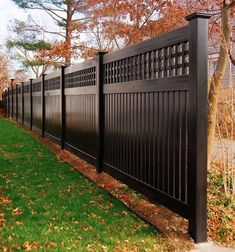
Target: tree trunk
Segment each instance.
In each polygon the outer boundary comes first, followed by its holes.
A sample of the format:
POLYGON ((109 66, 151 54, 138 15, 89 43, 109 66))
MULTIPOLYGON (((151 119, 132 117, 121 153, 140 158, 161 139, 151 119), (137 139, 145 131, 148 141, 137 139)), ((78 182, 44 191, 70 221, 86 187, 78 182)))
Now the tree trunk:
POLYGON ((231 27, 230 14, 229 5, 227 5, 225 0, 224 0, 222 5, 221 14, 221 29, 222 37, 218 60, 217 62, 217 66, 210 83, 208 103, 208 168, 210 168, 212 156, 212 151, 215 132, 216 118, 218 98, 221 85, 222 79, 224 75, 225 69, 228 59, 228 52, 230 41, 231 27))
MULTIPOLYGON (((71 49, 71 40, 72 32, 71 28, 73 12, 72 7, 72 1, 67 1, 67 9, 66 26, 66 43, 69 50, 71 49)), ((71 54, 69 53, 65 58, 65 65, 69 66, 70 64, 71 66, 71 54)))

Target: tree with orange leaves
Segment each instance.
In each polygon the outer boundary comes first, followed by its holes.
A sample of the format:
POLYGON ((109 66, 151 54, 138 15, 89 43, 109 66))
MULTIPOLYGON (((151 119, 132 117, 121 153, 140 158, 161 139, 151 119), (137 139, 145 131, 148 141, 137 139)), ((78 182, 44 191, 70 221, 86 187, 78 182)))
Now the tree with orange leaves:
POLYGON ((0 95, 6 87, 7 87, 9 79, 8 61, 7 57, 4 55, 0 55, 0 70, 1 68, 0 75, 0 95))
POLYGON ((63 0, 65 1, 57 0, 13 0, 19 7, 26 9, 37 10, 43 11, 48 14, 51 19, 61 28, 61 31, 55 31, 49 30, 40 25, 39 23, 32 20, 33 24, 29 24, 29 28, 42 31, 46 34, 52 34, 59 38, 61 42, 53 44, 50 50, 43 49, 39 56, 48 56, 48 62, 53 59, 54 60, 60 58, 67 65, 71 65, 71 59, 76 48, 73 42, 74 40, 79 38, 80 34, 86 26, 87 16, 84 15, 89 7, 87 1, 83 0, 63 0))
MULTIPOLYGON (((213 76, 209 82, 208 87, 209 92, 208 99, 208 166, 211 162, 212 149, 215 131, 215 126, 218 98, 222 80, 225 72, 225 68, 229 58, 234 65, 235 59, 230 49, 233 42, 232 35, 232 26, 235 15, 235 0, 214 0, 210 1, 202 0, 189 1, 185 0, 175 0, 171 1, 163 0, 148 0, 144 1, 140 0, 101 0, 98 5, 93 14, 98 18, 94 22, 99 24, 102 37, 109 41, 110 46, 116 44, 116 47, 110 47, 111 50, 144 40, 145 39, 176 28, 186 24, 184 16, 196 11, 204 11, 213 15, 210 21, 210 31, 209 38, 216 44, 220 44, 218 61, 213 76)), ((90 52, 94 51, 93 47, 90 52)))
POLYGON ((89 40, 83 43, 83 57, 88 57, 98 51, 112 51, 123 47, 146 39, 176 28, 185 24, 186 22, 184 18, 190 11, 186 7, 171 0, 158 0, 160 1, 152 0, 130 0, 126 1, 122 0, 88 0, 91 6, 89 14, 93 17, 86 28, 92 36, 93 42, 89 40))
POLYGON ((171 0, 163 0, 157 1, 153 0, 139 1, 135 0, 123 1, 112 0, 110 1, 103 1, 103 5, 100 4, 95 11, 103 26, 103 31, 105 35, 108 39, 114 40, 118 48, 134 43, 138 42, 161 33, 175 28, 185 23, 184 19, 182 19, 186 13, 183 8, 177 4, 173 4, 171 0), (172 14, 172 10, 174 10, 174 15, 170 18, 170 20, 168 16, 172 14), (178 22, 173 22, 176 18, 178 22), (180 15, 180 21, 177 17, 180 15), (175 15, 177 13, 179 15, 175 15))
MULTIPOLYGON (((111 51, 148 38, 173 29, 186 24, 184 17, 188 14, 198 10, 203 10, 212 14, 212 18, 210 22, 210 37, 217 36, 217 43, 220 43, 219 55, 216 68, 208 86, 209 93, 208 102, 208 109, 209 113, 208 120, 208 160, 210 165, 212 145, 214 137, 216 116, 217 107, 219 92, 223 75, 225 71, 225 67, 229 58, 234 62, 234 57, 230 49, 232 41, 231 35, 232 29, 232 18, 234 18, 234 12, 235 0, 213 0, 211 1, 201 0, 190 1, 184 0, 88 0, 83 2, 90 7, 83 12, 84 18, 87 22, 83 29, 94 35, 95 43, 91 41, 76 44, 73 48, 71 44, 66 42, 60 45, 56 45, 49 52, 49 56, 59 53, 68 54, 67 58, 71 57, 74 49, 80 48, 83 57, 91 57, 96 51, 103 50, 111 51)), ((77 4, 81 1, 65 1, 69 3, 77 4)), ((80 25, 77 31, 81 31, 80 25)), ((76 30, 75 26, 71 26, 75 29, 76 30)))

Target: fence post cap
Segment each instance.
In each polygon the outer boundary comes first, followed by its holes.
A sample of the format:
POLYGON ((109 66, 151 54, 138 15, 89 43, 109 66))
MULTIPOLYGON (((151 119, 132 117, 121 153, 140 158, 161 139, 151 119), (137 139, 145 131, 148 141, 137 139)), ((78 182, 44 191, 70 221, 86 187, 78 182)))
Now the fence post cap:
POLYGON ((209 14, 205 12, 195 12, 193 13, 188 15, 184 18, 188 21, 190 21, 190 20, 198 18, 209 19, 211 18, 211 14, 209 14))
POLYGON ((106 51, 97 51, 95 55, 98 56, 99 55, 103 55, 107 53, 106 51))

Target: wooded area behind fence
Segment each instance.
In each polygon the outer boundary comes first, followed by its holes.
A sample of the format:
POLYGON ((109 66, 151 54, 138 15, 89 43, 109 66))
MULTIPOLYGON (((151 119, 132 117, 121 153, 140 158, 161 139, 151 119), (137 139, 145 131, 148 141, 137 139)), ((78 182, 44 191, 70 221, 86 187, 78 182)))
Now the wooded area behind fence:
POLYGON ((60 144, 62 148, 68 149, 97 167, 98 172, 104 171, 148 196, 151 200, 162 204, 189 220, 189 233, 197 243, 206 241, 207 217, 206 210, 207 148, 207 24, 209 16, 201 13, 195 13, 185 18, 189 21, 189 25, 112 53, 104 54, 100 53, 92 59, 74 66, 64 67, 59 71, 8 89, 4 94, 3 102, 7 116, 52 139, 60 144))

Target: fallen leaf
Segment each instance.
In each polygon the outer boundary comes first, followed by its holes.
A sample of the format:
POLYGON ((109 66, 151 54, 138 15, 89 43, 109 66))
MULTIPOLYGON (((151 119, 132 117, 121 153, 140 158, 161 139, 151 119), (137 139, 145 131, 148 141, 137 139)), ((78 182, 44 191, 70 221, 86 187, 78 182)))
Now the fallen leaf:
POLYGON ((22 214, 22 210, 18 207, 19 208, 15 208, 12 212, 12 215, 17 216, 22 214))
POLYGON ((29 206, 33 205, 33 201, 31 200, 28 201, 28 206, 29 206))
POLYGON ((7 197, 1 197, 0 200, 2 204, 10 204, 11 202, 11 200, 7 197))
POLYGON ((88 231, 94 229, 90 226, 81 226, 81 230, 82 229, 86 231, 88 231))
POLYGON ((16 225, 23 225, 23 222, 19 221, 16 221, 16 225))
POLYGON ((0 227, 5 227, 7 221, 4 219, 0 219, 0 227))
POLYGON ((2 246, 2 252, 6 252, 9 251, 7 247, 6 246, 2 246))
POLYGON ((25 241, 23 245, 23 246, 26 252, 27 251, 36 250, 38 247, 38 243, 35 241, 31 242, 29 241, 25 241))
POLYGON ((52 241, 47 244, 50 246, 57 246, 57 243, 56 242, 52 242, 52 241))

